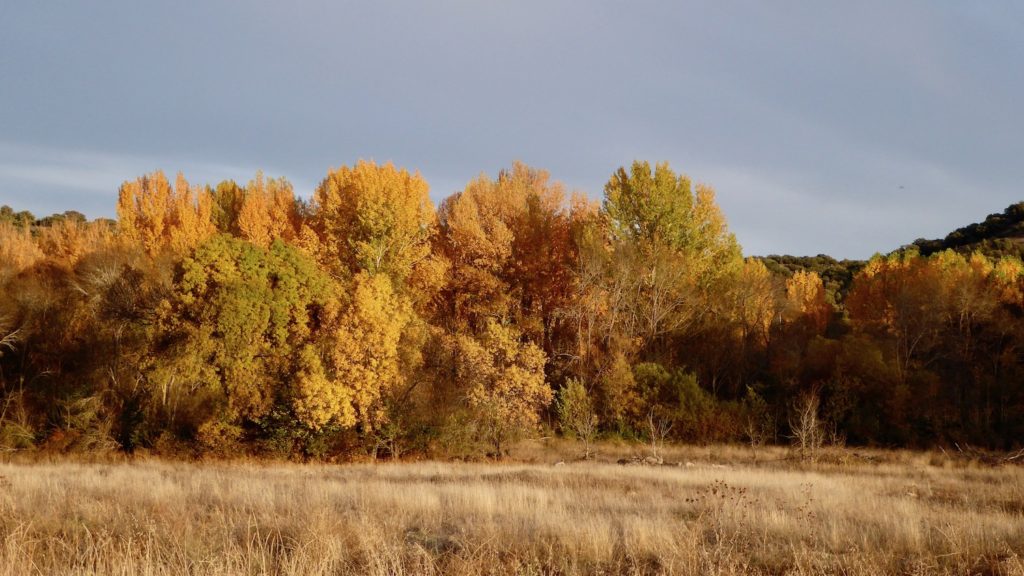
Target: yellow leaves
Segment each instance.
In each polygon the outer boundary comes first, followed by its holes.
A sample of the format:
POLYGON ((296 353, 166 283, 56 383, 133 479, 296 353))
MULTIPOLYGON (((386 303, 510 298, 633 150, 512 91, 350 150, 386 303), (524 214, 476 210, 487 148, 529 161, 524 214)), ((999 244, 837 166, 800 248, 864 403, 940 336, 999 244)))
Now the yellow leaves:
POLYGON ((740 271, 734 293, 733 314, 745 334, 755 333, 767 342, 768 333, 777 313, 774 280, 770 272, 761 261, 748 257, 740 271))
POLYGON ((518 329, 489 321, 479 339, 464 335, 458 337, 458 350, 457 378, 468 388, 467 397, 488 440, 500 453, 503 445, 521 431, 536 426, 539 422, 539 412, 552 401, 552 392, 544 378, 545 354, 535 344, 520 342, 518 329))
POLYGON ((124 238, 141 244, 147 253, 154 255, 166 249, 177 255, 185 254, 214 233, 216 228, 212 220, 213 203, 209 191, 204 187, 190 185, 179 172, 173 190, 162 172, 158 171, 122 185, 119 192, 117 211, 120 232, 124 238))
POLYGON ((642 414, 642 400, 639 394, 632 367, 628 359, 624 353, 617 351, 612 359, 606 367, 599 382, 599 399, 605 420, 609 422, 619 422, 639 418, 642 414))
POLYGON ((294 381, 295 396, 293 405, 297 418, 312 429, 319 429, 332 421, 342 427, 350 427, 356 423, 353 389, 328 377, 323 360, 313 346, 305 346, 300 352, 298 358, 298 369, 294 381))
POLYGON ((292 242, 296 241, 298 221, 294 194, 290 183, 283 178, 265 178, 262 172, 258 172, 255 178, 246 186, 244 197, 238 216, 238 227, 241 237, 259 246, 267 247, 276 239, 292 242))
POLYGON ((0 225, 0 286, 4 283, 8 277, 12 277, 33 265, 44 257, 42 252, 33 239, 29 227, 19 227, 3 221, 0 225))
POLYGON ((800 270, 786 281, 786 319, 791 321, 797 318, 802 318, 818 331, 822 331, 826 327, 831 309, 826 299, 825 289, 822 280, 816 272, 800 270))
POLYGON ((705 270, 713 269, 726 270, 731 266, 737 267, 741 264, 740 249, 733 234, 728 231, 726 220, 717 204, 714 189, 707 184, 698 184, 696 188, 696 200, 693 207, 692 222, 693 231, 691 240, 694 244, 695 261, 705 270))
POLYGON ((626 168, 618 168, 605 186, 604 212, 617 239, 645 242, 664 242, 677 247, 685 245, 690 234, 689 218, 693 205, 692 181, 685 175, 674 173, 666 163, 658 163, 652 173, 650 164, 645 161, 635 161, 627 174, 626 168))
POLYGON ((1024 264, 1017 258, 1002 258, 995 265, 992 276, 1001 302, 1018 306, 1024 306, 1024 264))
MULTIPOLYGON (((698 184, 695 196, 692 181, 684 175, 677 175, 663 162, 652 170, 648 162, 634 162, 628 173, 624 167, 615 172, 605 187, 605 198, 602 212, 610 245, 603 273, 597 283, 610 297, 609 302, 612 312, 604 323, 629 337, 642 336, 649 345, 673 333, 685 333, 705 317, 709 311, 721 304, 720 294, 743 266, 740 250, 716 203, 713 188, 698 184)), ((581 267, 579 280, 582 286, 589 286, 591 273, 581 267)), ((580 255, 587 260, 599 253, 590 248, 590 255, 580 255)))
POLYGON ((329 172, 313 195, 317 210, 313 226, 320 239, 320 260, 337 274, 355 274, 361 271, 387 274, 400 285, 412 272, 414 267, 430 254, 429 241, 436 225, 436 217, 426 181, 417 173, 412 174, 389 163, 381 166, 371 162, 360 161, 353 168, 343 167, 329 172))
MULTIPOLYGON (((333 389, 339 394, 351 394, 351 400, 360 421, 371 427, 381 419, 379 400, 384 393, 396 385, 402 377, 399 346, 403 332, 413 316, 408 299, 394 292, 391 281, 388 276, 382 274, 372 275, 361 271, 355 278, 351 303, 342 315, 334 337, 332 352, 338 386, 333 389)), ((335 405, 341 406, 340 401, 334 401, 335 405)))

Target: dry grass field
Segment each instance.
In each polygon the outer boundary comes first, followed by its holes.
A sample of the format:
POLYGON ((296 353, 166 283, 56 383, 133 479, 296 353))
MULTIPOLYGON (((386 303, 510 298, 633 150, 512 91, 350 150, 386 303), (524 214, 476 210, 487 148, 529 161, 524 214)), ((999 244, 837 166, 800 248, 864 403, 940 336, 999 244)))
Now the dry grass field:
POLYGON ((144 460, 117 463, 11 462, 0 464, 0 575, 59 574, 224 574, 866 574, 1024 574, 1024 467, 987 468, 956 463, 936 454, 879 452, 863 457, 837 452, 812 465, 785 460, 782 449, 761 452, 756 460, 740 448, 676 448, 665 453, 674 466, 623 466, 613 460, 629 448, 607 447, 603 462, 573 462, 552 466, 553 448, 526 450, 521 456, 536 463, 425 463, 326 465, 251 463, 187 463, 144 460))

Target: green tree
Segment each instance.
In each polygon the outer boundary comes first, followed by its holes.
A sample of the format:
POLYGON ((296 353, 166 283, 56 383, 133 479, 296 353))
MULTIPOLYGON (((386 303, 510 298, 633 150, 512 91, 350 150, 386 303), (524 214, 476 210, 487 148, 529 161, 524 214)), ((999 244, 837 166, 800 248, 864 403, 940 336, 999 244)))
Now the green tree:
POLYGON ((715 201, 714 192, 709 186, 698 185, 695 193, 688 177, 675 174, 664 162, 652 170, 648 163, 636 161, 628 173, 623 167, 615 172, 606 186, 603 208, 613 241, 612 278, 615 293, 628 296, 622 300, 623 326, 631 336, 643 338, 648 344, 669 333, 690 330, 710 309, 711 293, 722 279, 738 272, 743 264, 740 250, 715 201))
POLYGON ((151 380, 163 384, 160 403, 168 415, 181 412, 178 405, 185 404, 193 414, 192 432, 202 425, 222 436, 226 428, 261 418, 278 402, 293 396, 292 384, 316 376, 309 350, 318 343, 318 332, 331 308, 337 306, 330 301, 335 290, 330 280, 297 250, 277 241, 267 249, 224 235, 216 235, 182 261, 169 299, 160 306, 160 325, 165 336, 152 355, 151 380))
POLYGON ((576 378, 569 378, 560 392, 556 401, 557 415, 563 432, 574 437, 584 444, 584 459, 589 459, 591 454, 591 445, 597 433, 599 420, 594 411, 593 403, 582 381, 576 378))

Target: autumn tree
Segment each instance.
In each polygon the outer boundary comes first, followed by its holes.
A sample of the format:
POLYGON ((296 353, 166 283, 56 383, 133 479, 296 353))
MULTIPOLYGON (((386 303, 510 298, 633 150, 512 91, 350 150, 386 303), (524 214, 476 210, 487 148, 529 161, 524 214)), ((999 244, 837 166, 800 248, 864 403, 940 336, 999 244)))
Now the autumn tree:
POLYGON ((335 371, 332 379, 312 378, 300 384, 297 399, 297 410, 303 420, 313 426, 321 426, 332 421, 347 427, 360 422, 368 430, 380 425, 385 419, 380 402, 381 397, 396 386, 402 377, 402 367, 400 363, 400 345, 403 333, 413 313, 407 300, 394 293, 389 276, 360 272, 355 279, 350 301, 344 309, 332 334, 330 344, 330 358, 335 371))
POLYGON ((0 405, 15 401, 20 413, 27 416, 18 429, 32 429, 38 440, 59 435, 62 448, 114 448, 118 427, 116 358, 131 347, 128 329, 106 313, 110 290, 134 252, 117 243, 110 227, 106 222, 87 222, 82 218, 52 218, 47 225, 18 233, 12 240, 0 238, 0 290, 5 296, 0 302, 0 323, 13 327, 17 345, 0 360, 0 381, 13 376, 17 388, 0 390, 0 405))
POLYGON ((0 222, 0 286, 4 285, 14 276, 33 265, 43 257, 43 253, 33 238, 29 228, 19 226, 6 222, 0 222))
POLYGON ((560 425, 564 433, 574 437, 584 444, 584 459, 589 459, 591 454, 591 443, 597 435, 599 420, 594 410, 593 402, 583 382, 576 378, 569 378, 558 394, 557 401, 557 413, 560 425))
POLYGON ((573 295, 572 269, 575 256, 570 236, 570 214, 562 184, 551 181, 547 172, 516 162, 511 169, 501 171, 495 180, 483 174, 468 184, 465 189, 445 201, 440 210, 441 230, 440 251, 450 263, 449 282, 442 297, 445 304, 444 319, 457 330, 476 330, 490 319, 515 322, 531 340, 550 353, 554 348, 554 340, 561 327, 558 323, 559 314, 573 295))
POLYGON ((832 312, 832 306, 826 301, 826 292, 822 279, 814 271, 798 271, 786 280, 786 302, 782 312, 784 321, 790 323, 799 322, 804 324, 815 333, 823 333, 828 323, 832 312))
MULTIPOLYGON (((703 185, 693 186, 688 176, 675 174, 665 163, 654 167, 639 161, 616 171, 605 187, 605 197, 597 218, 582 218, 573 234, 577 258, 574 268, 575 283, 580 288, 568 310, 579 328, 576 350, 589 361, 579 364, 580 373, 593 375, 604 417, 621 421, 622 413, 609 404, 615 397, 628 393, 631 370, 626 368, 643 360, 654 360, 674 367, 686 359, 698 358, 698 334, 706 333, 709 319, 728 315, 718 295, 728 291, 731 280, 742 272, 743 261, 734 237, 729 233, 710 187, 703 185)), ((729 329, 723 326, 717 333, 730 340, 729 329)))
POLYGON ((479 338, 461 334, 457 339, 459 353, 457 359, 456 374, 466 391, 466 397, 482 440, 493 448, 493 454, 499 458, 506 454, 510 443, 539 424, 541 411, 551 403, 553 394, 544 377, 545 355, 535 344, 521 342, 518 330, 511 326, 505 326, 491 320, 485 325, 479 338))
POLYGON ((161 170, 121 185, 117 207, 119 233, 127 240, 140 243, 149 254, 154 255, 166 249, 177 255, 181 255, 196 247, 215 232, 216 228, 212 219, 213 204, 209 190, 204 187, 190 185, 179 172, 173 189, 161 170))
POLYGON ((740 250, 715 201, 714 191, 706 185, 697 185, 695 192, 688 176, 675 174, 666 163, 658 164, 653 171, 648 163, 636 161, 628 173, 623 167, 615 172, 605 187, 604 211, 614 245, 616 274, 631 279, 634 284, 624 291, 631 296, 626 303, 625 328, 650 343, 667 333, 688 329, 710 310, 709 292, 715 284, 742 264, 740 250))
POLYGON ((681 358, 688 366, 697 371, 712 393, 731 399, 742 398, 748 385, 763 377, 784 298, 782 281, 769 271, 760 260, 746 259, 741 267, 720 283, 721 288, 713 298, 711 310, 695 327, 691 334, 680 339, 688 351, 681 358))
POLYGON ((232 180, 223 180, 211 192, 211 218, 217 231, 237 236, 241 235, 238 224, 239 217, 245 198, 245 189, 232 180))
MULTIPOLYGON (((313 376, 309 350, 317 345, 320 325, 330 319, 332 284, 305 256, 278 240, 267 249, 220 234, 204 243, 182 261, 169 299, 160 308, 160 324, 163 335, 147 375, 158 391, 159 407, 169 420, 180 414, 192 420, 185 424, 213 444, 229 439, 242 422, 262 418, 275 403, 292 395, 289 388, 294 380, 300 388, 296 397, 301 399, 301 388, 313 376)), ((305 415, 301 401, 295 401, 300 418, 305 415)), ((319 424, 323 419, 302 419, 309 424, 319 424)), ((350 382, 338 382, 338 387, 353 386, 350 382)))
POLYGON ((34 223, 36 219, 34 215, 28 211, 16 211, 8 205, 4 205, 0 207, 0 225, 9 224, 21 229, 28 230, 34 223))
POLYGON ((259 171, 253 180, 249 182, 244 191, 244 196, 237 218, 237 227, 241 237, 255 244, 266 247, 279 238, 287 242, 294 243, 299 233, 300 223, 295 197, 290 183, 284 178, 267 178, 259 171))
POLYGON ((936 295, 937 281, 936 270, 927 259, 914 252, 903 254, 897 253, 884 257, 876 255, 856 278, 846 303, 855 329, 891 338, 893 360, 901 380, 905 380, 912 367, 930 362, 941 327, 943 302, 936 295))
POLYGON ((344 166, 330 171, 314 192, 315 213, 312 226, 320 238, 319 259, 332 273, 343 276, 352 276, 362 270, 372 274, 383 273, 389 275, 397 287, 402 287, 418 265, 430 256, 430 240, 436 225, 436 215, 429 197, 429 186, 420 175, 388 164, 378 165, 373 162, 360 161, 353 167, 344 166))
POLYGON ((344 301, 331 345, 330 357, 338 378, 353 385, 351 398, 334 398, 313 388, 303 395, 304 413, 315 422, 332 413, 357 423, 367 445, 378 445, 384 432, 396 439, 397 414, 405 409, 407 382, 423 360, 420 352, 426 341, 422 312, 440 288, 446 269, 445 262, 431 254, 437 218, 428 195, 428 186, 421 176, 393 166, 361 161, 354 166, 331 170, 316 190, 308 216, 313 239, 306 238, 304 227, 297 243, 316 254, 323 267, 338 280, 351 297, 344 301))
POLYGON ((439 240, 440 250, 450 263, 449 281, 441 298, 443 311, 439 314, 452 330, 470 331, 488 319, 500 319, 506 316, 512 305, 512 295, 502 276, 512 253, 513 233, 503 215, 505 198, 495 195, 490 180, 482 176, 472 182, 462 191, 446 199, 440 210, 441 235, 439 240))

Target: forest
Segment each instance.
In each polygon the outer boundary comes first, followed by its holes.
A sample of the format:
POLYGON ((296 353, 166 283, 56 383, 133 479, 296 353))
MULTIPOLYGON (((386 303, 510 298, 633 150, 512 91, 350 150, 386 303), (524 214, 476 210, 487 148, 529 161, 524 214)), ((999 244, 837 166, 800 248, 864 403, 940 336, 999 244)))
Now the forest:
POLYGON ((1024 269, 1020 257, 1024 202, 940 240, 921 240, 864 262, 788 256, 745 257, 716 201, 714 189, 660 164, 638 161, 612 172, 600 201, 568 192, 544 171, 518 163, 494 176, 480 175, 435 207, 421 175, 389 164, 362 161, 330 170, 310 196, 297 195, 288 181, 258 173, 244 185, 229 180, 210 187, 155 172, 124 183, 116 196, 116 219, 89 219, 74 210, 43 218, 4 205, 0 219, 0 450, 87 451, 337 460, 404 457, 501 458, 519 438, 562 435, 589 443, 598 438, 696 443, 837 444, 916 448, 967 445, 999 450, 1018 448, 1024 435, 1024 269))

